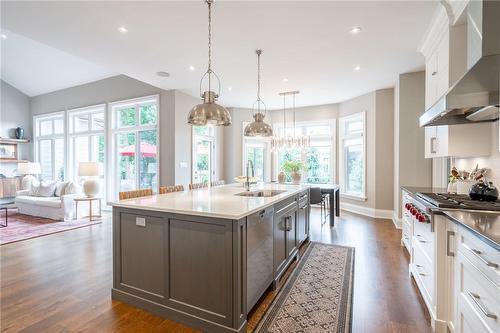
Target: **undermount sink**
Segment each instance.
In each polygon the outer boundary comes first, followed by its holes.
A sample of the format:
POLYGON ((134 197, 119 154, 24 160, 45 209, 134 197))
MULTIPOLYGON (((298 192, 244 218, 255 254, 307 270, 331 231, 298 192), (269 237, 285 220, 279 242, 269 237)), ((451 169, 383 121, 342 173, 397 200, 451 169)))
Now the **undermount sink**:
POLYGON ((261 190, 257 191, 250 191, 234 194, 239 196, 258 197, 272 197, 280 194, 286 192, 286 190, 261 190))

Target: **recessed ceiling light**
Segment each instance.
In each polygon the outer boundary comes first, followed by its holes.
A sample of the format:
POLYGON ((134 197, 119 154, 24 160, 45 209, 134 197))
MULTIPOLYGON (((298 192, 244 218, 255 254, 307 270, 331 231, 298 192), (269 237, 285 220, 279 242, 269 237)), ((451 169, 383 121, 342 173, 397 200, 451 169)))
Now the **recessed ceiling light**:
POLYGON ((189 68, 190 71, 194 71, 195 69, 196 68, 192 65, 190 65, 189 68))
POLYGON ((170 77, 170 73, 163 71, 158 71, 156 74, 161 77, 170 77))
POLYGON ((288 78, 283 78, 282 82, 283 81, 284 82, 288 82, 289 81, 288 78))
POLYGON ((228 87, 228 91, 232 91, 233 88, 232 87, 228 87))
POLYGON ((353 34, 357 34, 362 30, 361 27, 354 27, 349 31, 353 34))
POLYGON ((124 34, 128 33, 128 29, 126 27, 122 26, 121 26, 117 29, 120 33, 124 34))
POLYGON ((7 39, 7 35, 5 34, 1 34, 1 38, 3 39, 7 39))
POLYGON ((356 71, 358 71, 362 68, 358 65, 354 67, 355 72, 356 71))

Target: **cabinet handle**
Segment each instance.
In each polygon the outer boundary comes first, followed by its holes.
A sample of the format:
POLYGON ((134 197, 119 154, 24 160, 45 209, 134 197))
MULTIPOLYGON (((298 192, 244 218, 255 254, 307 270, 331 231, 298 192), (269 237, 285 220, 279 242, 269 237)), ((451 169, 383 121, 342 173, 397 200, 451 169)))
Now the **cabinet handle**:
POLYGON ((291 221, 291 216, 287 216, 286 218, 285 216, 285 230, 287 231, 291 231, 292 229, 291 225, 289 223, 290 219, 291 221))
POLYGON ((481 257, 482 251, 475 249, 467 247, 469 246, 463 245, 467 248, 475 255, 478 259, 489 267, 498 268, 498 264, 487 260, 482 256, 481 257))
POLYGON ((437 71, 435 71, 430 74, 433 76, 435 76, 437 73, 437 71))
POLYGON ((454 251, 453 253, 450 249, 450 245, 451 241, 450 242, 450 237, 455 235, 455 232, 453 231, 448 230, 447 233, 447 237, 446 248, 447 256, 453 257, 454 255, 455 257, 454 251))
POLYGON ((423 236, 419 234, 416 234, 416 236, 417 240, 421 243, 427 243, 427 239, 426 241, 425 238, 423 238, 423 236), (421 237, 422 239, 418 238, 421 237))
POLYGON ((469 291, 468 294, 476 305, 485 316, 493 319, 497 319, 497 315, 493 313, 488 311, 484 305, 480 300, 480 296, 477 294, 469 291))
POLYGON ((423 272, 419 272, 418 269, 419 268, 423 268, 423 266, 418 264, 416 264, 417 269, 417 273, 422 276, 427 276, 428 274, 423 272))
POLYGON ((303 210, 307 208, 307 207, 308 206, 304 206, 299 209, 303 210))
POLYGON ((437 152, 436 147, 437 137, 431 137, 430 142, 430 150, 432 154, 438 153, 437 152))

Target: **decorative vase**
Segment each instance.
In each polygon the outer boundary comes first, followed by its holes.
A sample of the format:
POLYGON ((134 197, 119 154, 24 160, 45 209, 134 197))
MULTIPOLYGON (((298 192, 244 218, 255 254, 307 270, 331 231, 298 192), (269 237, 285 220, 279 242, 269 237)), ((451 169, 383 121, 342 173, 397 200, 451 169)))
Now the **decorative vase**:
POLYGON ((283 183, 285 183, 286 177, 284 172, 282 170, 280 173, 279 171, 278 178, 278 182, 282 184, 283 183))
POLYGON ((15 130, 15 135, 17 139, 23 139, 24 137, 24 129, 21 127, 17 127, 15 130))
POLYGON ((457 187, 456 182, 449 182, 447 188, 447 193, 457 193, 457 187))
POLYGON ((299 172, 292 172, 292 178, 293 184, 300 184, 301 180, 301 173, 299 172))

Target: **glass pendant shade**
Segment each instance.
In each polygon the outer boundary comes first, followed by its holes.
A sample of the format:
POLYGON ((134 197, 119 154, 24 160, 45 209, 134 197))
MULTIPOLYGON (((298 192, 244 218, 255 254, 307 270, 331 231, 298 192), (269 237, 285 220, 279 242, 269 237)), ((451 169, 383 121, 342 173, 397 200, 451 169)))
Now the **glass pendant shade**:
POLYGON ((228 110, 222 106, 216 103, 215 104, 217 95, 211 91, 204 91, 203 98, 204 102, 195 106, 191 110, 188 117, 188 123, 195 126, 215 125, 216 126, 227 126, 231 124, 231 118, 230 114, 228 110))

